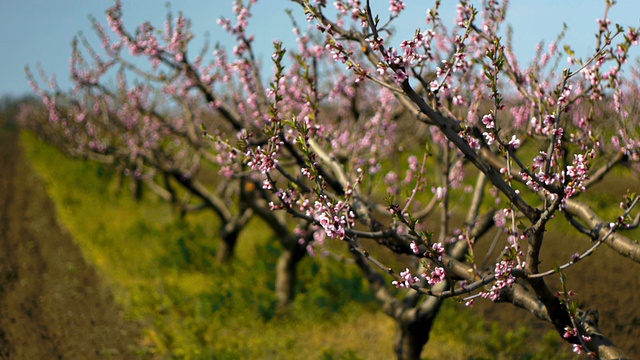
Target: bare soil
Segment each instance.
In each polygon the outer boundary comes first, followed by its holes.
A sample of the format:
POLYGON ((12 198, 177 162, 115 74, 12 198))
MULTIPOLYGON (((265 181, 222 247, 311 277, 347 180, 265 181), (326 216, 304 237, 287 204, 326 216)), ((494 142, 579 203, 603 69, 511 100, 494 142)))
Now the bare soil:
POLYGON ((135 322, 125 320, 123 313, 99 278, 94 269, 88 265, 69 234, 57 222, 54 206, 45 191, 43 183, 37 178, 23 156, 16 131, 8 132, 0 129, 0 359, 125 359, 136 358, 137 340, 140 336, 140 326, 135 322))

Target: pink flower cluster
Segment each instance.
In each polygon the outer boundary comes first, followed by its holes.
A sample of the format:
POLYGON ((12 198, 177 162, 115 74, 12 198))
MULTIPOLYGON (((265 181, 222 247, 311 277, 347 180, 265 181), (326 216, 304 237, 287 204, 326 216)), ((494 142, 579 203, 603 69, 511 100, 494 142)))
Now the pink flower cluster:
POLYGON ((515 282, 515 278, 512 274, 512 269, 516 268, 516 263, 510 260, 503 260, 496 264, 494 271, 496 281, 494 282, 492 287, 489 291, 480 293, 482 297, 487 298, 493 301, 497 301, 500 297, 500 293, 502 289, 511 285, 515 282))
POLYGON ((350 53, 348 52, 340 42, 336 41, 329 41, 325 47, 326 50, 330 53, 333 60, 338 61, 344 64, 349 60, 350 53))
POLYGON ((276 157, 278 150, 279 146, 276 145, 274 149, 270 151, 266 151, 259 146, 254 149, 252 148, 246 151, 245 156, 245 160, 248 166, 255 170, 259 171, 264 174, 269 172, 274 169, 278 163, 278 159, 276 157))
POLYGON ((347 229, 353 226, 355 221, 355 215, 350 209, 349 205, 343 201, 337 201, 335 204, 330 201, 326 195, 320 195, 318 199, 311 206, 309 198, 300 197, 297 201, 300 211, 304 212, 306 216, 312 217, 317 221, 321 228, 328 237, 341 240, 345 238, 347 229))
POLYGON ((428 284, 432 286, 444 281, 445 281, 446 277, 446 273, 443 267, 436 267, 435 269, 431 271, 428 275, 427 272, 423 273, 422 276, 423 277, 427 280, 428 284))
MULTIPOLYGON (((591 341, 591 337, 589 336, 585 336, 580 334, 579 330, 576 328, 565 327, 565 331, 563 335, 563 339, 568 339, 572 338, 581 337, 583 343, 586 343, 591 341)), ((585 349, 584 349, 582 344, 574 344, 572 345, 573 349, 573 352, 577 354, 581 354, 583 353, 585 349)))
POLYGON ((402 272, 400 274, 400 280, 396 281, 393 281, 392 284, 398 288, 411 288, 415 283, 419 283, 420 279, 417 277, 412 275, 410 270, 407 268, 402 272))
POLYGON ((440 243, 436 242, 437 243, 433 243, 431 247, 436 257, 436 258, 439 262, 442 261, 442 256, 444 255, 445 251, 445 250, 444 246, 440 243))
POLYGON ((390 4, 389 11, 395 16, 399 15, 401 11, 405 10, 405 5, 403 0, 390 0, 390 4))
POLYGON ((566 167, 566 175, 570 176, 570 181, 565 188, 564 198, 567 199, 571 197, 577 193, 581 191, 585 191, 584 183, 588 178, 589 163, 587 155, 583 154, 574 154, 574 158, 572 164, 566 167))
POLYGON ((364 13, 361 9, 361 0, 347 0, 346 2, 343 0, 338 0, 334 2, 334 7, 338 10, 341 15, 345 15, 350 14, 353 21, 357 21, 360 19, 360 15, 364 13))

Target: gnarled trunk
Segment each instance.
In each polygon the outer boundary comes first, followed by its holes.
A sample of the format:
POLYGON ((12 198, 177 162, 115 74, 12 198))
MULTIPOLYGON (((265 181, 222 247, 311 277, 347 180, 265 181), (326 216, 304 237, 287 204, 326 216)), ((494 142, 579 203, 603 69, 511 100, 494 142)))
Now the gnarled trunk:
POLYGON ((293 301, 295 296, 295 288, 297 276, 297 265, 304 256, 306 252, 305 247, 295 242, 283 251, 278 260, 276 268, 276 279, 275 288, 277 300, 276 309, 276 313, 285 313, 293 301))

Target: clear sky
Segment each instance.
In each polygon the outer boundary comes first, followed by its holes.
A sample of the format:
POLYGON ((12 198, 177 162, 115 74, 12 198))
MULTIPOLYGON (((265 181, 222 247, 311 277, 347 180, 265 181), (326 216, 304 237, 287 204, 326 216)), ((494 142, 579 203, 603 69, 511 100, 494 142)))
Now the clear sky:
MULTIPOLYGON (((19 95, 31 92, 23 72, 26 64, 33 68, 40 62, 48 75, 55 74, 62 88, 69 88, 69 59, 72 37, 80 31, 88 35, 92 33, 88 14, 92 15, 105 24, 104 12, 113 2, 106 0, 0 0, 0 95, 8 94, 19 95)), ((541 40, 548 42, 554 39, 565 22, 569 27, 567 38, 579 56, 587 56, 594 48, 594 35, 597 29, 596 19, 602 17, 605 0, 512 0, 507 20, 514 28, 514 46, 521 62, 526 63, 534 54, 536 44, 541 40)), ((272 41, 276 38, 290 44, 293 40, 289 20, 284 10, 291 7, 299 23, 304 23, 304 15, 297 5, 285 0, 260 0, 254 9, 254 16, 249 30, 256 35, 257 53, 265 60, 270 54, 272 41)), ((231 46, 230 38, 218 28, 216 21, 221 16, 231 17, 232 0, 181 0, 172 2, 171 8, 174 12, 181 11, 191 18, 196 41, 202 41, 206 32, 210 33, 211 41, 231 46)), ((131 29, 147 19, 158 27, 162 27, 166 14, 165 0, 124 0, 125 24, 131 29)), ((423 0, 406 0, 408 9, 397 32, 411 35, 415 27, 424 27, 425 10, 434 2, 423 0)), ((620 0, 610 14, 611 21, 627 26, 640 26, 640 0, 620 0)), ((446 21, 453 18, 457 1, 443 0, 441 17, 446 21)), ((372 0, 373 7, 383 12, 388 8, 388 0, 372 0)))

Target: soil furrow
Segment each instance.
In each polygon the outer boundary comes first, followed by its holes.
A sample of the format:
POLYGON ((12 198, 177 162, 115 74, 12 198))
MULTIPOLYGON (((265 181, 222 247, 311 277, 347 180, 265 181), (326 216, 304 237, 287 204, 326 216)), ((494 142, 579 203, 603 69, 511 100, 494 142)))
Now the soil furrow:
POLYGON ((138 324, 124 320, 124 316, 105 287, 101 283, 94 269, 87 264, 68 233, 58 225, 53 204, 47 196, 43 185, 28 166, 21 152, 17 133, 0 134, 0 359, 127 359, 136 357, 136 343, 140 330, 138 324))

